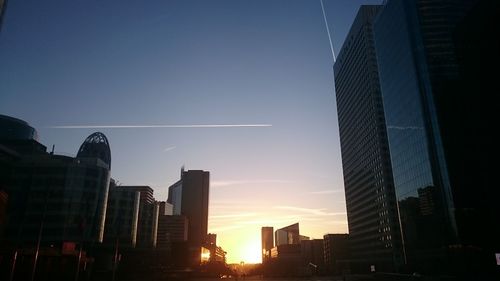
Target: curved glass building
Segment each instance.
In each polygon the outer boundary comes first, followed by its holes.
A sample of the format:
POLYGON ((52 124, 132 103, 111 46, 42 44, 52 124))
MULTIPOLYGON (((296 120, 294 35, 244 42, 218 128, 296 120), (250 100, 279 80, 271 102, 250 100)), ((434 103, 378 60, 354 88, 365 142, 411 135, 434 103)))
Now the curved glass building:
POLYGON ((0 139, 7 140, 28 140, 32 139, 38 141, 38 135, 37 131, 26 122, 22 120, 12 117, 4 115, 0 115, 0 139))
POLYGON ((106 137, 103 133, 99 132, 95 132, 86 138, 80 147, 78 152, 77 157, 82 158, 91 158, 93 157, 101 159, 105 163, 111 168, 111 153, 109 143, 106 137))

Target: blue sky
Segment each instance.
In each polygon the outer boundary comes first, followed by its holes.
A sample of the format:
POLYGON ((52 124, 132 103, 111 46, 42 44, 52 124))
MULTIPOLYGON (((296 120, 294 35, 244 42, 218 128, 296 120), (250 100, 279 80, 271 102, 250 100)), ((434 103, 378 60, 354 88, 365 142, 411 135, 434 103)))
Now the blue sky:
MULTIPOLYGON (((347 227, 332 66, 333 62, 319 0, 244 0, 110 1, 43 1, 9 1, 0 37, 0 113, 23 119, 39 130, 41 142, 50 148, 55 143, 56 153, 75 155, 84 138, 97 129, 56 129, 50 127, 66 125, 181 125, 204 124, 272 124, 268 127, 224 128, 156 128, 100 129, 109 139, 112 151, 112 177, 124 184, 144 184, 153 186, 157 200, 166 200, 168 186, 178 180, 181 166, 191 169, 203 169, 211 172, 209 231, 219 233, 219 243, 229 250, 229 260, 245 259, 245 253, 256 247, 262 225, 281 227, 299 220, 302 234, 317 238, 326 233, 347 232, 347 227)), ((382 1, 324 0, 325 9, 337 54, 360 4, 376 4, 382 1)))

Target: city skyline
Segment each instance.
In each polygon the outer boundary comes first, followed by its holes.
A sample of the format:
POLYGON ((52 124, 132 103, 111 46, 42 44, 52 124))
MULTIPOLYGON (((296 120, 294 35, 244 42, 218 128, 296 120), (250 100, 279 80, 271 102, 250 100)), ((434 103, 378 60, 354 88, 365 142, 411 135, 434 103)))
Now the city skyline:
MULTIPOLYGON (((264 225, 284 226, 299 220, 305 235, 320 239, 325 233, 346 233, 347 227, 333 84, 332 55, 320 1, 264 1, 240 2, 172 1, 167 3, 129 4, 99 3, 95 9, 90 2, 74 4, 50 2, 38 3, 11 2, 4 16, 0 43, 0 112, 27 121, 40 132, 40 142, 50 147, 54 144, 56 153, 75 155, 81 140, 94 131, 102 131, 109 139, 113 157, 112 177, 125 185, 147 185, 153 187, 157 201, 167 200, 167 187, 176 182, 180 167, 206 170, 212 173, 208 231, 218 233, 219 244, 228 251, 228 262, 260 262, 260 227, 264 225), (61 129, 54 126, 132 126, 128 128, 99 128, 61 129), (146 128, 167 125, 175 128, 146 128)), ((329 23, 334 48, 338 52, 360 4, 378 4, 382 1, 324 1, 325 13, 329 23)))

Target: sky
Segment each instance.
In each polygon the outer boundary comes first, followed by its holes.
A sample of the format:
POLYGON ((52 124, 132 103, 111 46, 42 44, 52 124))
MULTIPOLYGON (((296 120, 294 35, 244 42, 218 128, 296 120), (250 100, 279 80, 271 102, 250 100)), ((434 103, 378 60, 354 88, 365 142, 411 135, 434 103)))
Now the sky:
MULTIPOLYGON (((228 253, 228 262, 260 262, 260 228, 264 226, 283 227, 299 221, 301 234, 320 239, 325 233, 348 233, 333 77, 333 58, 319 0, 173 0, 167 1, 26 0, 9 1, 0 36, 0 113, 24 120, 37 129, 42 143, 50 148, 55 144, 55 153, 74 156, 86 137, 97 130, 103 132, 110 142, 112 154, 111 176, 123 185, 151 185, 157 201, 167 200, 168 187, 179 179, 182 165, 188 170, 210 171, 209 232, 218 234, 218 242, 228 253), (246 125, 242 126, 215 126, 211 125, 246 125)), ((334 50, 338 53, 360 5, 381 3, 373 0, 323 0, 334 50)))

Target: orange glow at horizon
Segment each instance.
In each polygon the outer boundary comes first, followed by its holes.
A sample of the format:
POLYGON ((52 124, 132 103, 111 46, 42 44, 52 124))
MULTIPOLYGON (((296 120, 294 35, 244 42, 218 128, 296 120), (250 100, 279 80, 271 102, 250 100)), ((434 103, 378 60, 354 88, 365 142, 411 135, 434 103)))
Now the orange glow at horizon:
POLYGON ((300 234, 308 236, 312 239, 322 239, 324 234, 331 233, 347 233, 347 220, 345 211, 332 209, 323 209, 311 207, 304 204, 292 206, 265 204, 262 203, 256 206, 250 203, 234 202, 212 202, 209 219, 209 233, 213 233, 217 234, 217 245, 222 247, 227 252, 226 259, 228 264, 238 264, 243 261, 248 264, 261 263, 262 259, 261 230, 262 226, 272 226, 275 230, 297 222, 300 224, 300 234))

